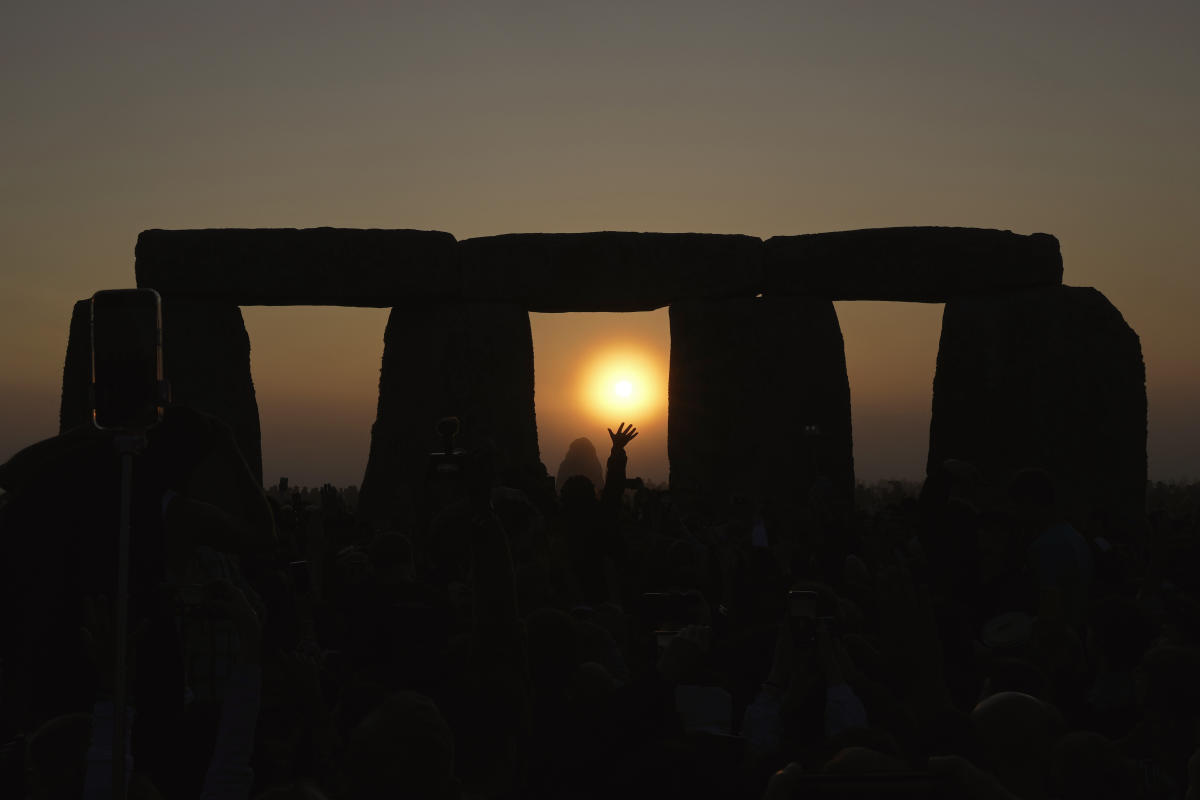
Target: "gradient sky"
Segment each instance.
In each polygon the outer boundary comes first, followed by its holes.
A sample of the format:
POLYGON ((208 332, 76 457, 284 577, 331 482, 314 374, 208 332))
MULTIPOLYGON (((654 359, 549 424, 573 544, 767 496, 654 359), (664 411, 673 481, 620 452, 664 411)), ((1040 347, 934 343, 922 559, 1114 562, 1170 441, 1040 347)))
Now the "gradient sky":
MULTIPOLYGON (((1156 478, 1200 477, 1200 344, 1197 221, 1200 217, 1200 3, 1188 2, 957 2, 583 3, 275 3, 8 4, 0 31, 0 404, 0 459, 54 431, 71 303, 97 290, 133 284, 133 242, 143 228, 346 226, 440 229, 462 238, 508 232, 634 230, 776 235, 894 225, 959 225, 1054 233, 1062 243, 1066 283, 1100 288, 1142 337, 1150 402, 1150 472, 1156 478)), ((263 425, 267 479, 288 473, 294 482, 358 483, 365 463, 386 310, 246 308, 263 425)), ((940 306, 839 302, 851 378, 859 478, 918 477, 924 460, 940 306)), ((572 359, 613 339, 631 336, 667 358, 666 314, 534 316, 543 461, 554 471, 569 437, 607 438, 602 425, 569 403, 572 359)), ((649 418, 631 456, 633 473, 665 478, 665 430, 649 418)))

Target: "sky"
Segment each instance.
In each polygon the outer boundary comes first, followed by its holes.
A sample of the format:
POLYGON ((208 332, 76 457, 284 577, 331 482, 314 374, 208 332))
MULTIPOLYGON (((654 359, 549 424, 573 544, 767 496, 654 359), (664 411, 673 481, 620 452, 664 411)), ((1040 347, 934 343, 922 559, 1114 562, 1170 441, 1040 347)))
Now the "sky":
MULTIPOLYGON (((1200 214, 1200 3, 1188 2, 838 2, 248 3, 7 4, 0 45, 0 459, 54 432, 71 303, 100 289, 132 285, 135 236, 146 228, 341 226, 445 230, 460 238, 503 233, 620 230, 778 235, 900 225, 955 225, 1053 233, 1062 244, 1065 283, 1101 289, 1140 336, 1148 372, 1150 475, 1158 479, 1200 478, 1200 323, 1200 248, 1193 233, 1200 214)), ((265 476, 290 475, 293 483, 359 483, 366 458, 387 310, 244 308, 263 423, 265 476)), ((838 302, 850 373, 858 478, 919 477, 924 462, 941 306, 838 302)), ((664 364, 670 352, 665 310, 635 315, 533 315, 542 458, 553 473, 569 439, 585 434, 603 448, 607 426, 577 393, 581 357, 621 342, 664 364)), ((646 407, 629 469, 650 479, 665 479, 665 421, 646 407)))

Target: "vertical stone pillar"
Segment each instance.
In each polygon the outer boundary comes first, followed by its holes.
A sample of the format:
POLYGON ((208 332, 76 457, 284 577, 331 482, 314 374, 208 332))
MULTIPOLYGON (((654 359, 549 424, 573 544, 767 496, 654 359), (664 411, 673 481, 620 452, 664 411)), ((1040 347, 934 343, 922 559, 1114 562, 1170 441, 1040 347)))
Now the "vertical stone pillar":
POLYGON ((232 303, 186 300, 163 297, 163 329, 164 375, 170 383, 173 401, 216 416, 230 426, 242 454, 255 477, 262 482, 261 434, 258 409, 250 368, 250 342, 239 307, 232 303))
MULTIPOLYGON (((260 425, 255 393, 250 372, 249 340, 239 307, 231 303, 164 298, 162 302, 164 373, 171 385, 172 401, 218 417, 231 427, 236 441, 253 474, 261 481, 262 473, 260 425)), ((60 411, 60 431, 91 421, 91 409, 89 391, 91 376, 90 300, 81 300, 74 305, 64 369, 60 411)))
POLYGON ((972 462, 980 470, 992 502, 1002 502, 1011 477, 1022 467, 1047 469, 1056 480, 1061 508, 1076 526, 1091 526, 1095 514, 1118 526, 1139 525, 1145 511, 1147 408, 1144 365, 1139 338, 1112 304, 1094 288, 1065 286, 951 300, 945 306, 934 388, 928 468, 950 457, 972 462))
POLYGON ((500 459, 494 464, 501 482, 519 487, 541 475, 534 404, 533 346, 528 313, 519 305, 480 303, 443 303, 422 307, 394 307, 385 330, 377 417, 372 429, 370 454, 359 499, 361 515, 378 526, 406 518, 423 490, 429 453, 442 449, 434 426, 441 417, 456 416, 461 421, 457 445, 472 451, 493 446, 500 459))
POLYGON ((803 505, 816 478, 829 480, 834 502, 852 504, 854 484, 849 386, 841 330, 831 301, 814 298, 779 296, 753 299, 701 300, 674 303, 670 309, 671 341, 668 435, 671 488, 682 499, 709 511, 720 511, 733 493, 767 499, 782 512, 787 506, 803 505))
POLYGON ((91 369, 90 299, 76 301, 72 311, 63 374, 60 405, 60 433, 77 426, 91 423, 91 408, 90 393, 91 369))

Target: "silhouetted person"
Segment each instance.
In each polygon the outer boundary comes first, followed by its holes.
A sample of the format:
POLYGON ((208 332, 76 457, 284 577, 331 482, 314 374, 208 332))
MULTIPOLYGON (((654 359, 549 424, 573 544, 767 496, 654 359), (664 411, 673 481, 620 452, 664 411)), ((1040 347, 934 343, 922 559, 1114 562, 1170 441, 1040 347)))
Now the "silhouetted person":
MULTIPOLYGON (((184 713, 185 695, 210 705, 206 714, 215 726, 222 685, 236 651, 218 655, 215 638, 228 622, 179 621, 178 587, 220 580, 242 582, 231 554, 268 552, 276 543, 269 504, 237 448, 229 427, 215 418, 181 406, 169 406, 161 424, 148 430, 146 448, 135 458, 132 486, 129 603, 130 631, 143 619, 148 627, 141 648, 143 667, 130 691, 142 703, 134 755, 147 767, 163 765, 159 757, 174 759, 188 750, 177 743, 171 748, 157 731, 184 713)), ((4 558, 4 727, 22 726, 47 714, 91 709, 95 690, 78 656, 80 615, 85 597, 115 596, 121 473, 120 457, 110 434, 83 426, 21 451, 0 469, 0 483, 10 492, 0 526, 4 558)), ((206 757, 198 757, 194 779, 202 780, 206 757)))
POLYGON ((603 475, 595 446, 588 438, 582 437, 572 441, 558 469, 556 481, 556 491, 562 493, 566 481, 575 476, 584 476, 592 483, 593 487, 600 487, 603 482, 603 475))
POLYGON ((1009 494, 1014 513, 1022 527, 1022 536, 1028 543, 1028 557, 1039 592, 1038 605, 1039 615, 1058 615, 1074 627, 1083 623, 1093 578, 1093 565, 1089 545, 1078 531, 1065 521, 1057 509, 1054 484, 1049 474, 1040 469, 1026 469, 1018 473, 1010 485, 1009 494))
POLYGON ((624 560, 625 552, 618 528, 621 499, 626 486, 626 445, 638 435, 636 428, 621 423, 615 433, 609 428, 612 445, 603 492, 598 500, 591 480, 583 476, 574 476, 565 482, 561 499, 561 517, 571 562, 582 594, 581 601, 597 603, 612 599, 611 573, 616 564, 624 560))

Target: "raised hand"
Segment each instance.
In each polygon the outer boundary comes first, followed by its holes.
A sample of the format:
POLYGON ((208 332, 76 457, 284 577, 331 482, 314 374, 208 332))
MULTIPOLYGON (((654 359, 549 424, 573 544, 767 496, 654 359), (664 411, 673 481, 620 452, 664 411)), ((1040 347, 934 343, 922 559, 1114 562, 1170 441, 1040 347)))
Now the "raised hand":
POLYGON ((625 446, 638 435, 636 428, 632 425, 625 429, 625 423, 622 422, 615 433, 609 427, 608 432, 610 436, 614 450, 624 450, 625 446))

